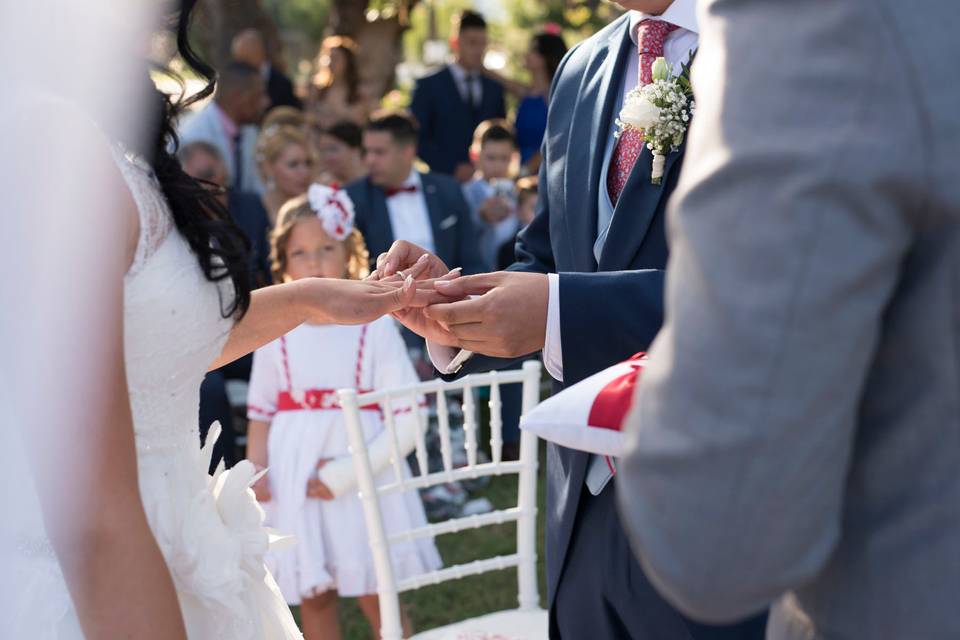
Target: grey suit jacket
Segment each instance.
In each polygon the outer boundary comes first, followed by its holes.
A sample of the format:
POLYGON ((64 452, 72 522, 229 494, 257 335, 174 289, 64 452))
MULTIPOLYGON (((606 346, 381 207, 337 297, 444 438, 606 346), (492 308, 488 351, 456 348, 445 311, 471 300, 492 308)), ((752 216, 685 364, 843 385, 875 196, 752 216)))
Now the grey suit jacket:
POLYGON ((628 429, 629 452, 621 464, 618 497, 636 549, 651 579, 672 602, 692 616, 713 622, 736 619, 776 601, 768 632, 773 639, 960 639, 960 87, 958 83, 960 4, 953 0, 812 0, 793 2, 711 0, 701 7, 702 48, 694 72, 698 112, 689 140, 688 159, 668 215, 671 255, 667 272, 666 325, 655 341, 628 429))

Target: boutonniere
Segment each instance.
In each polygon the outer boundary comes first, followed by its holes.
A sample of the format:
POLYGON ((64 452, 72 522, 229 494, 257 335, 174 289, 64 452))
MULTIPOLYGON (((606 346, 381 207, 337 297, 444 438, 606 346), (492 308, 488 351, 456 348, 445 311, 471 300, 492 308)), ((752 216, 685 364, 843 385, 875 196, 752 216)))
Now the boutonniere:
POLYGON ((632 129, 640 132, 644 141, 653 154, 651 180, 653 184, 661 184, 667 154, 678 150, 683 141, 691 120, 695 106, 690 78, 690 65, 695 54, 691 53, 690 59, 684 64, 680 75, 674 75, 671 67, 663 57, 657 58, 652 66, 652 82, 633 90, 627 95, 616 123, 618 130, 615 135, 619 137, 625 130, 632 129))

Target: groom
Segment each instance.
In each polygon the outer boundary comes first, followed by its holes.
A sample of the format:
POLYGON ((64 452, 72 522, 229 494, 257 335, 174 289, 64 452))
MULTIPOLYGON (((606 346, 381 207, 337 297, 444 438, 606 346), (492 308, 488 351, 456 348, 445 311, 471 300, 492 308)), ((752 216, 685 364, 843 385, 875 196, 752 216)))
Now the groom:
MULTIPOLYGON (((508 272, 465 277, 446 284, 444 294, 456 299, 475 294, 475 299, 434 306, 425 312, 409 311, 400 318, 407 326, 432 340, 431 354, 442 373, 459 373, 504 367, 504 361, 476 355, 466 359, 440 344, 509 359, 542 350, 546 367, 560 386, 570 385, 647 347, 661 326, 663 273, 667 258, 663 211, 680 172, 683 151, 668 154, 662 184, 651 184, 652 153, 628 136, 615 137, 616 120, 627 91, 651 81, 653 60, 662 55, 678 71, 698 45, 694 0, 636 0, 620 4, 633 10, 572 50, 559 68, 553 85, 540 177, 538 215, 517 241, 517 261, 508 272)), ((705 627, 686 620, 657 594, 632 556, 614 504, 615 467, 602 458, 548 444, 547 569, 551 638, 661 638, 681 640, 711 638, 762 639, 764 617, 727 628, 705 627)), ((405 268, 424 253, 421 248, 400 242, 378 260, 380 276, 405 268)), ((431 257, 433 275, 446 274, 446 265, 431 257)))

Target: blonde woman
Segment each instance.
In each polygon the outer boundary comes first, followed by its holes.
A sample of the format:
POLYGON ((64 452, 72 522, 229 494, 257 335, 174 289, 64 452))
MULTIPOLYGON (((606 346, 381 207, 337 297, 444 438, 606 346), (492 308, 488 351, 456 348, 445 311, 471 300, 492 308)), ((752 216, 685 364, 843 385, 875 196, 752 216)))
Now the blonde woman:
POLYGON ((258 138, 257 155, 258 166, 264 186, 263 203, 266 208, 271 226, 275 226, 280 209, 288 201, 304 194, 311 183, 315 172, 315 160, 311 146, 303 129, 290 126, 272 126, 263 130, 258 138))

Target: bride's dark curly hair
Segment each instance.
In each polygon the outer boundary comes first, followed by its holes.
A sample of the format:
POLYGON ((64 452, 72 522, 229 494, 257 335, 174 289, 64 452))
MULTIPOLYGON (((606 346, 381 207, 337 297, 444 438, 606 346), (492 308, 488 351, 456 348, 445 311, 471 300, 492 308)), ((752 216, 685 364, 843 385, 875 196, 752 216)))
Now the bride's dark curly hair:
POLYGON ((202 90, 189 96, 184 93, 176 99, 158 90, 153 83, 149 83, 151 116, 149 122, 151 129, 133 148, 151 164, 168 202, 177 228, 188 242, 196 256, 206 278, 214 283, 230 279, 235 293, 232 301, 221 305, 223 316, 241 318, 249 307, 251 296, 251 278, 249 267, 250 242, 238 226, 233 222, 224 206, 216 197, 219 191, 214 185, 196 180, 185 173, 176 155, 179 143, 175 128, 178 117, 190 106, 210 96, 216 88, 215 71, 191 47, 188 37, 191 14, 198 0, 179 0, 179 9, 174 16, 178 52, 183 61, 208 82, 202 90))

